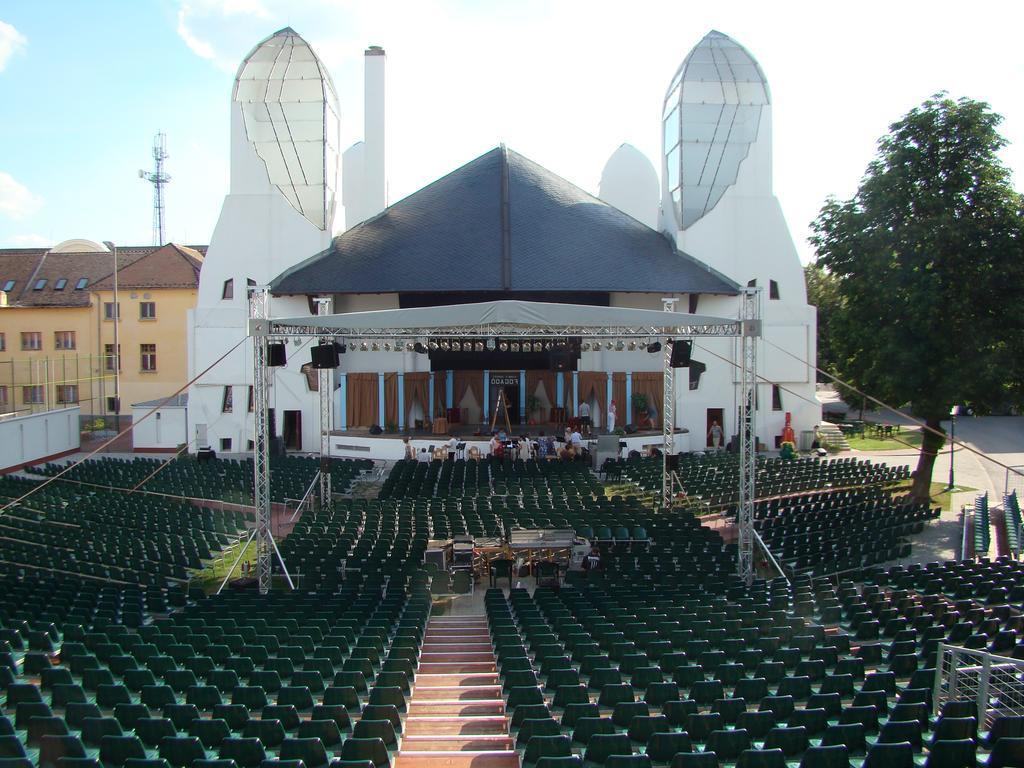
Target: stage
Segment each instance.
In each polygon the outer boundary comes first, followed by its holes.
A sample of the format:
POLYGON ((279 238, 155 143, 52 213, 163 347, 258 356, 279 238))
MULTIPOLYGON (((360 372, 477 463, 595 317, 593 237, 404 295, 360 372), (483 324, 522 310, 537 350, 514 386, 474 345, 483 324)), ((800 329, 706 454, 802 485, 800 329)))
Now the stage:
MULTIPOLYGON (((465 454, 467 458, 472 447, 476 447, 482 457, 489 454, 490 429, 486 427, 482 429, 477 425, 456 424, 452 430, 436 435, 421 430, 399 433, 384 433, 372 435, 367 428, 351 428, 344 431, 335 430, 330 433, 330 456, 342 458, 369 458, 379 460, 399 460, 405 457, 405 440, 407 436, 417 453, 424 448, 428 449, 439 447, 452 436, 465 444, 465 454)), ((626 456, 630 451, 637 450, 644 454, 650 446, 661 448, 663 441, 663 435, 661 429, 636 432, 631 435, 620 436, 618 440, 626 446, 621 455, 626 456)), ((511 437, 517 437, 527 433, 532 439, 538 437, 542 432, 546 435, 554 435, 558 441, 564 436, 564 428, 552 425, 521 425, 513 427, 511 437)), ((677 429, 674 439, 675 452, 686 452, 692 450, 689 432, 677 429)), ((608 434, 598 429, 589 439, 584 437, 584 442, 593 453, 599 436, 608 434)), ((696 446, 699 451, 704 446, 696 446)))

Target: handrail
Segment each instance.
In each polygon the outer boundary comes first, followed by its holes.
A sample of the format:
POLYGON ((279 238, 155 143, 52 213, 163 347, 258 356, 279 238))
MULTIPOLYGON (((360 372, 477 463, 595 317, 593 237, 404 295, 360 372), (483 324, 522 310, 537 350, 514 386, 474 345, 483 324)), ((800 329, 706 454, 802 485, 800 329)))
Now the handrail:
POLYGON ((780 563, 776 559, 771 551, 767 546, 756 529, 752 529, 755 541, 761 548, 767 556, 769 561, 780 575, 786 580, 787 586, 791 585, 791 583, 780 563))
POLYGON ((311 508, 312 504, 311 497, 313 490, 319 486, 319 481, 321 476, 321 472, 319 469, 315 474, 308 488, 294 511, 290 521, 294 521, 298 515, 300 510, 308 504, 311 508))
POLYGON ((968 528, 968 519, 971 519, 971 528, 973 528, 973 507, 969 508, 971 509, 970 517, 968 514, 968 509, 967 505, 961 505, 962 531, 962 535, 960 559, 967 560, 968 528))

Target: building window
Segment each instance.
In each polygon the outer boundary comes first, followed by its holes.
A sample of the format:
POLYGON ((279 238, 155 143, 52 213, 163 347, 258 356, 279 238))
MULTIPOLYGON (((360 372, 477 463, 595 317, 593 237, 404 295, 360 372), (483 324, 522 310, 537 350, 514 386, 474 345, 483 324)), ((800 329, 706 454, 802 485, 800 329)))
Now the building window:
POLYGON ((144 372, 155 372, 157 369, 156 344, 140 344, 141 370, 144 372))
MULTIPOLYGON (((104 344, 104 367, 106 371, 115 371, 114 363, 115 357, 114 344, 104 344)), ((117 346, 117 369, 121 371, 122 367, 120 349, 120 345, 117 346)))
POLYGON ((41 350, 42 344, 42 336, 41 332, 21 332, 21 347, 23 351, 41 350))
POLYGON ((9 406, 9 391, 7 385, 0 385, 0 406, 9 406))
POLYGON ((41 291, 45 288, 47 283, 47 279, 43 278, 44 279, 38 279, 34 286, 34 291, 41 291))
POLYGON ((6 351, 6 346, 5 333, 0 333, 0 352, 6 351))
POLYGON ((54 343, 56 350, 72 350, 76 349, 76 331, 58 331, 54 333, 55 339, 54 343))
POLYGON ((688 297, 689 314, 696 314, 699 304, 700 294, 695 293, 691 293, 688 297))
POLYGON ((232 449, 232 438, 220 438, 220 450, 223 452, 230 452, 232 449))
POLYGON ((66 286, 68 281, 64 278, 59 278, 55 284, 54 290, 58 291, 62 291, 66 286))
POLYGON ((233 299, 233 279, 229 279, 224 281, 222 291, 222 299, 226 300, 233 299))
POLYGON ((769 300, 779 300, 779 286, 777 280, 770 280, 769 289, 769 300))
POLYGON ((2 291, 6 292, 11 292, 16 284, 16 280, 8 280, 4 283, 2 291))
POLYGON ((757 281, 756 279, 748 280, 747 287, 753 288, 757 287, 757 281))
POLYGON ((772 384, 772 411, 782 411, 783 409, 781 390, 778 384, 772 384))
POLYGON ((56 388, 57 403, 66 404, 74 404, 79 402, 78 395, 78 385, 58 385, 56 388))
POLYGON ((83 277, 77 281, 75 286, 75 290, 83 290, 87 287, 88 283, 88 278, 83 277))
POLYGON ((117 398, 113 397, 106 397, 106 408, 107 412, 111 413, 115 413, 119 412, 117 398))
POLYGON ((44 403, 44 389, 42 385, 23 386, 23 403, 27 405, 42 404, 44 403))
MULTIPOLYGON (((114 315, 115 311, 113 302, 104 302, 104 319, 109 321, 114 319, 114 315)), ((117 310, 117 318, 120 319, 120 307, 118 301, 117 310)))
POLYGON ((254 411, 254 389, 251 384, 248 388, 248 400, 247 409, 250 414, 254 411))
POLYGON ((255 450, 254 449, 255 445, 253 440, 249 439, 247 442, 247 450, 251 452, 255 450))
POLYGON ((144 301, 139 303, 139 314, 140 320, 151 320, 156 319, 156 313, 155 302, 151 301, 144 301))
POLYGON ((230 386, 225 386, 223 390, 222 401, 222 413, 229 413, 233 411, 233 388, 230 386))

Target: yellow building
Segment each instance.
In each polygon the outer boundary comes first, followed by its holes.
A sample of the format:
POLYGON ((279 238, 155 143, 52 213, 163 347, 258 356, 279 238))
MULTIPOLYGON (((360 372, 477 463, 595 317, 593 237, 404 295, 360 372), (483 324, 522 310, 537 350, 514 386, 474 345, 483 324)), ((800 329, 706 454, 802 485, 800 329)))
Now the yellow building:
POLYGON ((50 249, 0 249, 0 413, 43 411, 71 403, 80 403, 82 416, 107 422, 119 412, 122 419, 131 413, 131 404, 170 396, 187 382, 186 311, 195 306, 199 274, 206 248, 175 245, 118 248, 117 304, 121 307, 117 331, 120 354, 119 376, 115 376, 113 254, 100 244, 74 239, 50 249))

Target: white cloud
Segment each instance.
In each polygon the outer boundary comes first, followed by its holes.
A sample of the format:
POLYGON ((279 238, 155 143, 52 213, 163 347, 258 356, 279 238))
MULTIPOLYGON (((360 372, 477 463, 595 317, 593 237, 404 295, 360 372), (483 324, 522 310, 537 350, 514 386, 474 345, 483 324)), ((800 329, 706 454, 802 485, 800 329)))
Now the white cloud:
POLYGON ((238 63, 229 55, 224 55, 223 50, 218 50, 206 35, 196 31, 198 27, 207 29, 215 39, 224 34, 223 19, 241 17, 260 21, 261 24, 273 16, 260 0, 190 0, 179 5, 177 17, 177 33, 193 53, 202 58, 210 61, 224 71, 233 72, 238 63))
POLYGON ((0 21, 0 72, 3 72, 9 59, 16 53, 23 49, 27 44, 27 39, 10 24, 0 21))
POLYGON ((43 199, 34 194, 26 187, 13 178, 10 174, 0 171, 0 213, 16 220, 24 218, 36 212, 43 204, 43 199))
POLYGON ((34 234, 15 235, 8 238, 9 242, 12 247, 44 247, 50 245, 50 240, 42 235, 34 234))

